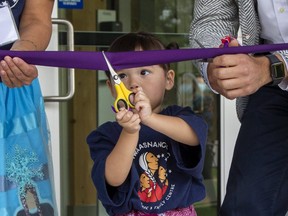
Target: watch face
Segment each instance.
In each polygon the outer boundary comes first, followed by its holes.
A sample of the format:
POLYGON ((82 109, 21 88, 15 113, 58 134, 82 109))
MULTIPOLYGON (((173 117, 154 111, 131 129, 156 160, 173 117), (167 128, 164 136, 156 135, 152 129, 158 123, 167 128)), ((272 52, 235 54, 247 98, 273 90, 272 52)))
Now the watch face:
POLYGON ((272 64, 272 70, 271 72, 272 78, 276 79, 279 78, 281 79, 285 77, 285 71, 284 64, 281 62, 276 63, 272 64))

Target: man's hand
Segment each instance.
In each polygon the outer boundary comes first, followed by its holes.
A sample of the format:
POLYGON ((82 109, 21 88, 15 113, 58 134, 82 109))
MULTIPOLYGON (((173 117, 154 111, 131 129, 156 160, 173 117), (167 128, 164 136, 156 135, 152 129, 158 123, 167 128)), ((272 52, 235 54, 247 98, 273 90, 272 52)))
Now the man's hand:
MULTIPOLYGON (((213 60, 208 66, 208 76, 209 82, 212 88, 219 93, 229 99, 235 99, 236 97, 245 96, 249 95, 255 92, 261 87, 271 81, 269 69, 269 60, 265 57, 254 57, 247 54, 236 54, 232 55, 224 55, 216 57, 213 60)), ((230 42, 229 46, 239 46, 238 41, 235 39, 230 42)))

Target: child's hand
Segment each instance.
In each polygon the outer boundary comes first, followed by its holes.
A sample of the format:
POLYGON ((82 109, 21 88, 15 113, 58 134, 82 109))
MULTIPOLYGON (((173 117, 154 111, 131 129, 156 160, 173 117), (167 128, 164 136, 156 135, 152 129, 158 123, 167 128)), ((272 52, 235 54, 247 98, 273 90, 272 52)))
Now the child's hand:
POLYGON ((131 111, 127 110, 124 108, 120 108, 119 112, 117 113, 116 114, 116 120, 123 128, 126 132, 131 134, 134 133, 138 132, 140 129, 140 118, 138 114, 131 111))
POLYGON ((141 120, 141 122, 145 122, 152 114, 152 109, 151 104, 149 99, 143 91, 144 90, 140 87, 138 87, 136 92, 134 100, 135 100, 135 109, 139 115, 141 120))

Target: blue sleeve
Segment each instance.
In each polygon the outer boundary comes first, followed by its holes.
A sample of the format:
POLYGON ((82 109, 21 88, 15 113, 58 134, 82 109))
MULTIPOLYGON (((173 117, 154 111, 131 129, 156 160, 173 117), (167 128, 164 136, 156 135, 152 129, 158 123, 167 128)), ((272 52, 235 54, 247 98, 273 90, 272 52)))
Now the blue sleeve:
POLYGON ((122 129, 113 123, 109 122, 99 127, 99 128, 88 135, 87 140, 90 150, 90 155, 94 163, 92 168, 91 177, 96 188, 99 200, 101 201, 107 212, 110 215, 118 214, 122 212, 126 212, 130 209, 127 201, 132 193, 133 190, 138 188, 137 183, 138 185, 137 179, 132 176, 138 176, 133 174, 134 172, 133 167, 127 179, 121 186, 117 187, 113 187, 107 184, 105 178, 105 165, 106 159, 114 147, 115 143, 116 143, 122 129))
POLYGON ((190 107, 184 107, 186 108, 178 107, 174 107, 174 115, 182 119, 194 130, 198 137, 199 141, 199 146, 190 146, 173 141, 172 149, 176 159, 178 168, 191 175, 195 177, 202 178, 202 173, 204 164, 206 148, 206 144, 208 132, 208 126, 205 120, 201 117, 197 115, 192 111, 190 107))

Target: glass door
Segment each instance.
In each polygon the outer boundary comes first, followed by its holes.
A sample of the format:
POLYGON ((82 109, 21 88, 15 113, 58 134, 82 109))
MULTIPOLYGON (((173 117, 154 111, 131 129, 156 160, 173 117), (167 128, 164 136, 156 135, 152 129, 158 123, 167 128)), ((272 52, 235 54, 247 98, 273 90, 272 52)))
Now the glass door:
MULTIPOLYGON (((188 35, 190 23, 192 19, 194 1, 182 0, 164 0, 160 1, 148 0, 96 0, 94 1, 85 1, 82 9, 58 9, 58 17, 70 21, 74 27, 74 49, 80 51, 99 51, 107 48, 116 37, 127 32, 140 31, 146 31, 156 34, 166 44, 173 41, 178 43, 181 48, 189 47, 188 35)), ((61 201, 62 216, 78 216, 93 215, 102 216, 107 215, 97 199, 97 192, 94 187, 90 175, 92 165, 86 140, 86 136, 99 125, 108 120, 113 120, 110 109, 106 109, 113 103, 109 91, 105 84, 105 76, 103 71, 75 70, 75 79, 76 91, 73 99, 67 104, 68 122, 68 144, 66 149, 61 152, 65 160, 61 162, 67 171, 62 178, 61 187, 66 189, 61 191, 61 201)), ((209 125, 209 132, 204 170, 203 171, 204 181, 207 191, 207 197, 202 201, 194 205, 199 215, 216 216, 220 200, 220 169, 219 149, 220 139, 219 109, 220 99, 207 88, 197 69, 193 66, 191 61, 171 64, 176 73, 176 86, 167 96, 165 104, 175 104, 192 107, 194 111, 205 118, 209 125)), ((59 35, 60 45, 66 43, 66 32, 60 30, 59 35)))

